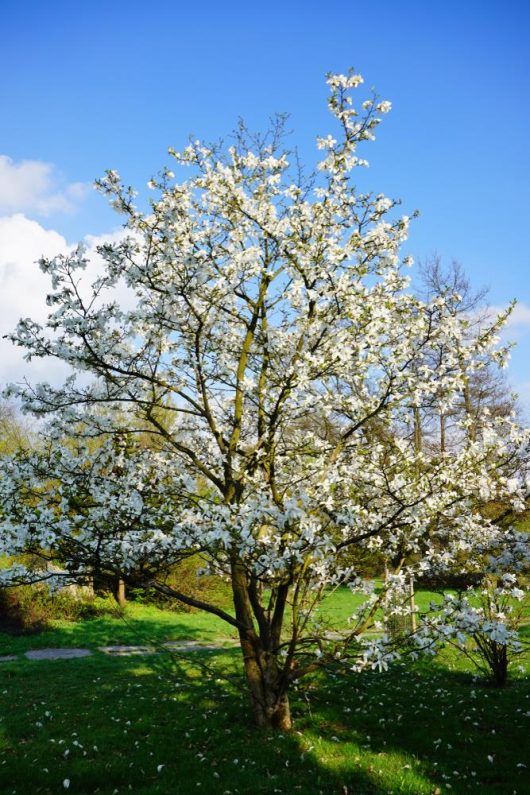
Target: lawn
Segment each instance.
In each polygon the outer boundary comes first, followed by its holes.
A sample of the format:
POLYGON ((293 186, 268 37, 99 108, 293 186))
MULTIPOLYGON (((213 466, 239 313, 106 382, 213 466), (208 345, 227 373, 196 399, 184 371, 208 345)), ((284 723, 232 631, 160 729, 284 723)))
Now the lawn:
MULTIPOLYGON (((530 680, 518 672, 505 690, 495 690, 473 679, 470 669, 450 652, 436 661, 416 664, 413 669, 398 665, 387 673, 319 675, 305 681, 293 695, 295 730, 286 736, 258 732, 249 725, 249 711, 242 683, 239 652, 232 648, 175 655, 166 652, 146 657, 110 658, 99 652, 84 659, 38 662, 22 659, 1 666, 0 793, 60 793, 64 792, 81 793, 160 795, 263 793, 411 793, 528 793, 530 789, 530 680)), ((230 639, 221 621, 201 614, 173 613, 139 605, 129 605, 124 619, 110 615, 73 624, 58 622, 51 632, 15 639, 1 637, 2 653, 46 646, 89 646, 185 639, 211 643, 230 639)), ((348 612, 348 593, 337 593, 324 609, 337 619, 348 612)))
POLYGON ((111 599, 98 601, 106 612, 100 616, 79 622, 67 621, 52 621, 50 629, 36 634, 15 636, 0 633, 0 654, 22 653, 28 649, 51 647, 85 647, 93 648, 114 644, 156 644, 171 640, 194 640, 205 643, 222 643, 235 638, 237 634, 229 626, 219 619, 203 612, 186 613, 159 609, 153 606, 130 602, 122 613, 111 599))
MULTIPOLYGON (((201 643, 223 644, 237 639, 237 632, 218 618, 202 612, 175 612, 136 602, 128 602, 126 610, 121 613, 112 599, 98 600, 105 612, 102 616, 79 622, 67 621, 51 621, 51 628, 38 634, 15 636, 0 633, 0 655, 22 653, 28 649, 51 647, 75 647, 85 646, 92 648, 113 644, 155 644, 170 640, 195 640, 201 643)), ((340 588, 322 602, 319 611, 319 621, 326 622, 330 630, 343 629, 348 618, 364 599, 363 595, 353 594, 346 588, 340 588)), ((426 608, 430 601, 441 600, 441 595, 435 592, 419 591, 417 598, 418 609, 426 608)))

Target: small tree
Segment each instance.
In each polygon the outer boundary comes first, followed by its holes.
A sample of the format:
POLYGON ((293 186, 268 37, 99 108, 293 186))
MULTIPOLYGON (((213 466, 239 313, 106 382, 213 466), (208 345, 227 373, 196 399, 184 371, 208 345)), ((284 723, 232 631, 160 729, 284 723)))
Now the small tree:
MULTIPOLYGON (((461 549, 472 557, 479 539, 499 538, 500 529, 469 509, 480 490, 521 502, 518 489, 509 489, 501 464, 520 454, 523 437, 511 419, 484 418, 479 439, 448 455, 426 455, 398 431, 427 395, 441 395, 448 409, 463 391, 464 375, 479 367, 483 351, 492 349, 500 320, 469 342, 447 295, 426 302, 410 294, 398 253, 409 226, 408 217, 389 218, 395 202, 381 195, 357 193, 350 175, 367 162, 357 156, 357 147, 370 139, 389 103, 370 97, 356 111, 350 97, 363 78, 353 73, 328 77, 330 110, 338 123, 338 134, 317 140, 323 158, 311 176, 292 166, 283 148, 281 119, 266 136, 250 136, 242 126, 228 151, 193 141, 182 153, 170 152, 177 164, 192 173, 180 183, 168 169, 150 184, 156 195, 147 214, 134 207, 134 192, 111 170, 98 186, 126 216, 127 239, 100 248, 107 272, 86 291, 81 281, 86 262, 83 250, 39 263, 52 279, 51 314, 45 327, 24 319, 11 338, 33 356, 53 356, 69 363, 75 374, 61 387, 13 388, 29 412, 48 418, 52 444, 48 453, 5 461, 1 495, 11 514, 1 529, 4 548, 60 556, 76 579, 95 571, 118 572, 132 586, 147 586, 218 616, 238 631, 255 720, 260 726, 290 728, 289 686, 303 674, 341 658, 356 667, 385 667, 393 656, 382 639, 366 640, 364 635, 386 595, 371 593, 345 631, 330 634, 318 619, 317 605, 330 589, 345 583, 355 590, 367 590, 349 562, 352 546, 380 552, 399 562, 387 586, 399 590, 412 574, 447 565, 461 549), (233 612, 163 584, 166 568, 193 553, 231 582, 233 612), (117 283, 124 282, 137 298, 134 310, 123 310, 112 296, 117 283), (125 442, 137 433, 157 440, 157 449, 125 442), (433 370, 428 353, 436 345, 445 353, 433 370), (67 431, 79 440, 75 448, 59 444, 67 431), (93 436, 104 439, 96 448, 87 442, 93 436)), ((13 583, 33 575, 19 568, 7 575, 13 583)))
MULTIPOLYGON (((433 603, 429 611, 422 617, 420 627, 414 638, 417 645, 433 650, 436 645, 451 644, 470 660, 477 670, 497 687, 502 687, 506 684, 510 666, 525 649, 518 631, 524 619, 527 589, 521 588, 514 572, 499 576, 485 575, 479 589, 470 589, 465 593, 445 594, 442 604, 433 603)), ((524 544, 528 566, 528 546, 525 539, 524 544)), ((512 541, 517 542, 517 534, 512 537, 512 541)))

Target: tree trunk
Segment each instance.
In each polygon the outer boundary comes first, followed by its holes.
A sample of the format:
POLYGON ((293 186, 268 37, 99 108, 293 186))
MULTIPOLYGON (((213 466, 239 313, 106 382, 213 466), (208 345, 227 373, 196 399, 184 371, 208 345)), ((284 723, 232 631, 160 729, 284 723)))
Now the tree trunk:
POLYGON ((416 603, 415 605, 414 577, 411 574, 409 581, 409 601, 411 618, 410 623, 412 632, 415 633, 417 630, 416 603))
POLYGON ((420 453, 422 450, 422 443, 423 439, 421 417, 420 410, 416 405, 413 409, 414 425, 414 446, 416 453, 420 453))
POLYGON ((271 653, 257 650, 253 647, 252 643, 244 638, 241 638, 241 643, 246 677, 249 689, 254 718, 256 725, 263 728, 269 728, 288 732, 292 727, 292 723, 287 688, 282 681, 275 658, 271 653))
POLYGON ((443 454, 446 450, 446 418, 444 413, 440 412, 439 416, 440 430, 440 452, 443 454))
POLYGON ((283 612, 283 603, 277 617, 277 625, 273 631, 273 626, 266 618, 259 604, 255 601, 254 610, 260 624, 260 633, 256 632, 249 589, 249 582, 244 567, 235 555, 231 561, 232 579, 232 589, 236 616, 241 626, 239 633, 246 677, 250 694, 255 723, 260 727, 286 731, 292 728, 289 703, 287 692, 288 684, 285 678, 281 674, 274 654, 269 650, 275 648, 280 636, 283 612))
POLYGON ((116 601, 121 608, 125 607, 126 601, 125 583, 122 578, 118 578, 115 583, 115 587, 114 594, 116 601))
POLYGON ((470 442, 474 442, 476 439, 476 422, 473 422, 473 405, 468 377, 465 379, 464 394, 465 411, 467 418, 472 421, 468 428, 468 437, 470 442))
POLYGON ((496 644, 490 665, 492 673, 492 677, 494 686, 501 688, 506 685, 508 677, 508 655, 506 646, 501 646, 500 644, 496 644))

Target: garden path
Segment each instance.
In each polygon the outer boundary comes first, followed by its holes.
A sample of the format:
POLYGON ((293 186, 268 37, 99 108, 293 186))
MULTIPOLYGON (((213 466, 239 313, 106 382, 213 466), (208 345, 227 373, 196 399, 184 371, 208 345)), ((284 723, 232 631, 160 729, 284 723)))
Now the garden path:
MULTIPOLYGON (((202 644, 191 641, 167 641, 158 647, 152 646, 128 645, 112 645, 96 647, 98 651, 111 656, 124 656, 156 654, 164 650, 176 652, 217 651, 232 647, 236 642, 226 642, 222 644, 202 644)), ((23 656, 30 660, 52 660, 78 658, 92 655, 94 650, 87 648, 43 648, 26 651, 23 656)), ((0 656, 0 662, 11 662, 20 660, 21 655, 9 654, 0 656)))

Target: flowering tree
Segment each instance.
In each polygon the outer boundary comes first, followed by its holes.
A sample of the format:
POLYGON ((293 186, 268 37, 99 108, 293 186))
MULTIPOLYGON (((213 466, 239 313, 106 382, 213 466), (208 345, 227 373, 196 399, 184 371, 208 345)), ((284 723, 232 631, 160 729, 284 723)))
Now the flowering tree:
POLYGON ((528 571, 530 560, 528 538, 526 533, 510 530, 503 540, 503 549, 499 556, 493 549, 485 562, 482 581, 478 589, 469 588, 465 594, 444 594, 442 605, 434 602, 421 618, 420 626, 415 636, 415 645, 433 653, 438 645, 451 644, 469 659, 482 675, 486 675, 496 687, 503 687, 506 683, 510 666, 525 649, 518 631, 524 619, 527 593, 522 587, 521 573, 528 571), (508 564, 512 571, 502 573, 508 564))
MULTIPOLYGON (((356 111, 350 97, 363 78, 351 73, 328 77, 330 110, 338 123, 338 135, 317 140, 322 159, 310 177, 292 164, 282 145, 281 123, 265 137, 251 137, 242 127, 228 151, 194 142, 172 158, 191 173, 180 183, 168 169, 149 184, 155 195, 147 214, 134 207, 134 192, 111 170, 98 186, 126 216, 127 238, 99 249, 107 270, 88 290, 83 285, 84 251, 40 262, 52 279, 51 314, 45 327, 23 319, 11 338, 33 356, 54 356, 70 364, 74 373, 60 389, 47 385, 13 388, 28 411, 47 418, 51 446, 29 456, 8 459, 3 463, 2 496, 8 517, 1 526, 4 550, 61 557, 70 577, 81 578, 94 571, 116 572, 132 584, 148 586, 212 613, 238 630, 255 720, 259 725, 290 728, 288 686, 305 673, 338 658, 357 668, 386 665, 391 656, 383 639, 364 639, 379 606, 400 601, 371 593, 345 631, 331 633, 318 619, 317 606, 330 587, 346 584, 354 590, 367 590, 350 563, 354 545, 382 553, 396 564, 386 587, 399 593, 406 576, 452 563, 458 553, 472 559, 478 543, 499 542, 499 529, 469 508, 479 493, 521 502, 520 484, 504 470, 521 452, 522 434, 510 419, 485 418, 478 437, 445 454, 428 456, 402 432, 413 409, 429 397, 448 408, 461 397, 466 378, 493 348, 502 318, 470 341, 451 306, 451 295, 424 302, 408 292, 399 252, 410 222, 407 217, 390 218, 395 201, 356 191, 351 174, 367 162, 357 156, 358 145, 370 140, 390 103, 371 97, 356 111), (164 585, 166 568, 190 554, 202 554, 206 566, 230 579, 233 612, 164 585), (125 311, 112 296, 121 282, 135 295, 135 307, 125 311), (445 351, 434 370, 430 365, 432 347, 445 351)), ((13 582, 40 576, 17 566, 6 575, 13 582)))

